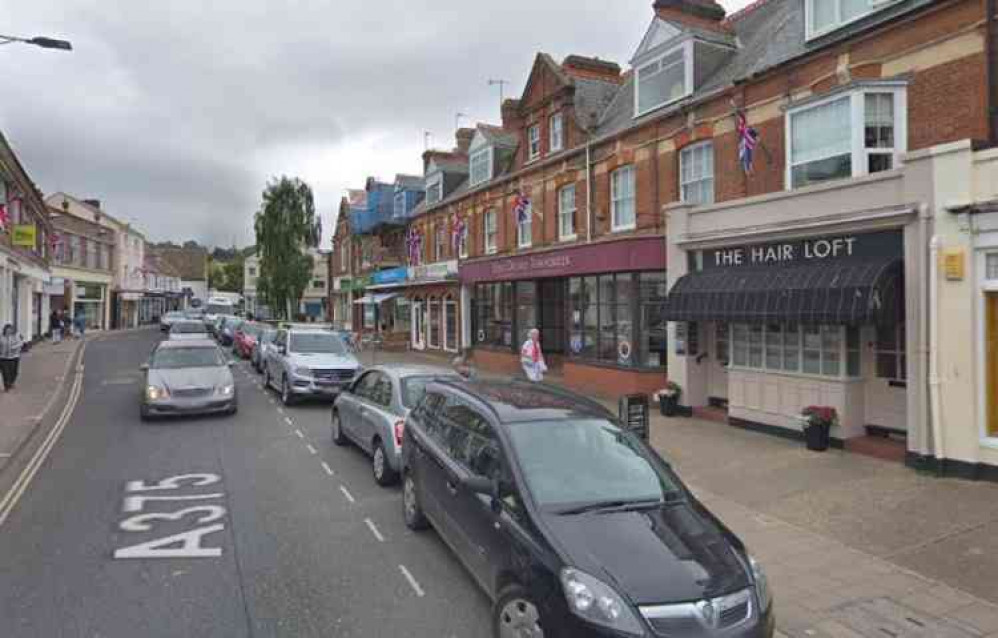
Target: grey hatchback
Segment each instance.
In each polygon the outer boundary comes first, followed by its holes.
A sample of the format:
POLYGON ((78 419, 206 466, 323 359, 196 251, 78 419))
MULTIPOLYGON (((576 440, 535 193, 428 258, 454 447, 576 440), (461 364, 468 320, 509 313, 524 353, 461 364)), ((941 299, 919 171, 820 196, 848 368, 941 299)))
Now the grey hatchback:
POLYGON ((386 486, 398 481, 405 419, 409 412, 423 396, 427 384, 436 379, 460 380, 459 376, 449 369, 418 366, 380 366, 369 369, 337 397, 333 406, 331 421, 332 439, 339 446, 352 441, 372 457, 373 476, 379 485, 386 486))

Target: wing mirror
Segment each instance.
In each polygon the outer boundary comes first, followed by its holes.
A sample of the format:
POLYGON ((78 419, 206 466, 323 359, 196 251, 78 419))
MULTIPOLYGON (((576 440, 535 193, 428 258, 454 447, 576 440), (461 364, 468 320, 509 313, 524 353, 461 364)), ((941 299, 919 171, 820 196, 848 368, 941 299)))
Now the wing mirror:
POLYGON ((493 496, 493 492, 495 486, 492 480, 482 476, 474 475, 469 475, 462 480, 463 485, 470 491, 477 494, 481 494, 489 496, 493 496))
POLYGON ((140 371, 144 371, 142 372, 148 371, 150 367, 148 363, 144 363, 139 366, 140 371))

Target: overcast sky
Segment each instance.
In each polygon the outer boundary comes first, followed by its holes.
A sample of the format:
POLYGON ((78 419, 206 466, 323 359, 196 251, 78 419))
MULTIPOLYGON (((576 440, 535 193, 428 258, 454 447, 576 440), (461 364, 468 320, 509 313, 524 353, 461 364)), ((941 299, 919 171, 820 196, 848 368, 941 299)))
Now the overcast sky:
MULTIPOLYGON (((456 114, 465 113, 462 124, 499 120, 498 89, 487 85, 488 78, 508 79, 507 97, 520 94, 537 50, 561 59, 572 52, 613 60, 625 67, 651 18, 651 0, 507 0, 501 4, 449 0, 235 0, 144 2, 129 0, 11 0, 5 3, 0 33, 24 36, 45 35, 70 39, 75 49, 70 53, 20 45, 0 46, 3 74, 0 126, 36 183, 46 193, 58 191, 101 199, 109 214, 134 221, 151 239, 245 245, 253 241, 252 220, 268 177, 279 175, 299 176, 312 185, 328 239, 343 189, 362 186, 368 174, 390 181, 397 172, 420 173, 424 131, 431 131, 436 147, 452 146, 456 114)), ((748 0, 721 0, 729 12, 748 4, 748 0)))

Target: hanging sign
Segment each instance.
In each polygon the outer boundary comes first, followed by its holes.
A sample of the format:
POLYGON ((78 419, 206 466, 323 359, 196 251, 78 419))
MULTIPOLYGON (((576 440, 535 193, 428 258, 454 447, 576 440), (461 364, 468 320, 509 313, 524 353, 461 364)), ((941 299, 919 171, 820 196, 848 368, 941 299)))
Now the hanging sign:
POLYGON ((18 246, 31 248, 36 246, 37 236, 37 227, 33 224, 17 224, 12 227, 12 240, 14 245, 18 246))

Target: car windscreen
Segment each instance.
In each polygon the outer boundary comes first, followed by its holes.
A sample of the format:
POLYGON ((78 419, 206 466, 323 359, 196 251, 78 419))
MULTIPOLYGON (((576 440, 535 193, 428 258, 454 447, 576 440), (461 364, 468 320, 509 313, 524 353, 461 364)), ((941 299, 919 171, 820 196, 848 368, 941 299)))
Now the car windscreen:
POLYGON ((246 335, 254 338, 258 337, 262 333, 262 328, 258 325, 246 323, 241 325, 241 331, 246 335))
POLYGON ((201 346, 203 347, 165 348, 160 348, 154 353, 150 367, 156 369, 200 368, 207 367, 219 367, 227 364, 220 350, 216 347, 201 346))
POLYGON ((206 331, 204 324, 200 322, 182 321, 173 324, 170 331, 173 334, 186 334, 205 333, 206 331))
POLYGON ((408 409, 414 408, 419 401, 424 395, 426 390, 426 386, 435 379, 448 379, 461 380, 457 375, 415 375, 403 377, 400 384, 401 400, 404 407, 408 409))
POLYGON ((339 355, 346 354, 346 349, 340 337, 333 333, 319 332, 311 333, 291 333, 289 351, 297 353, 335 354, 339 355))
POLYGON ((558 510, 600 503, 625 502, 652 500, 665 501, 675 497, 679 489, 678 480, 651 456, 651 452, 633 435, 622 430, 611 422, 603 419, 537 421, 512 424, 509 429, 513 447, 529 491, 539 506, 558 510))
POLYGON ((209 304, 206 309, 206 313, 213 315, 226 314, 230 313, 233 309, 232 305, 213 304, 209 304))

